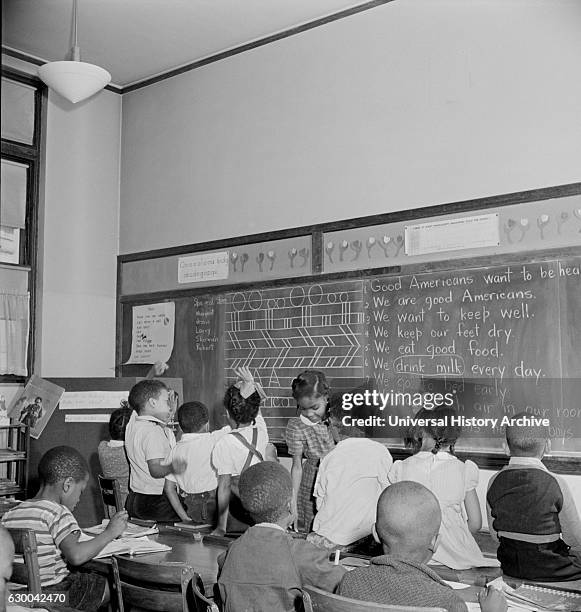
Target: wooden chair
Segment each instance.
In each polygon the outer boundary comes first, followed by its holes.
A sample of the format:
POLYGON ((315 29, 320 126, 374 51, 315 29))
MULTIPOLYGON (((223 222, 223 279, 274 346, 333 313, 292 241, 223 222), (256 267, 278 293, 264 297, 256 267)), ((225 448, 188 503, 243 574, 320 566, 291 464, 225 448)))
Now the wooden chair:
POLYGON ((106 518, 111 516, 110 508, 115 508, 115 512, 123 510, 123 505, 119 482, 114 478, 107 478, 101 475, 98 475, 98 480, 106 518))
POLYGON ((305 612, 445 612, 444 608, 436 607, 426 607, 406 606, 382 604, 357 600, 340 596, 321 590, 317 588, 308 586, 303 588, 303 600, 305 612))
POLYGON ((30 529, 19 529, 9 528, 8 530, 13 540, 16 554, 23 556, 24 563, 13 562, 11 582, 26 585, 27 592, 34 594, 38 594, 42 593, 41 584, 40 571, 38 561, 36 536, 34 531, 30 529))
POLYGON ((219 608, 216 603, 205 596, 205 592, 203 582, 201 577, 198 573, 194 573, 193 579, 191 583, 195 605, 194 610, 196 612, 219 612, 219 608))
POLYGON ((183 563, 156 563, 146 562, 114 555, 112 559, 113 585, 112 603, 116 604, 117 612, 124 612, 124 604, 137 607, 143 610, 148 610, 164 612, 187 612, 191 610, 198 610, 215 612, 217 608, 212 608, 213 602, 205 597, 202 580, 190 565, 183 563), (199 582, 193 583, 197 575, 199 582))

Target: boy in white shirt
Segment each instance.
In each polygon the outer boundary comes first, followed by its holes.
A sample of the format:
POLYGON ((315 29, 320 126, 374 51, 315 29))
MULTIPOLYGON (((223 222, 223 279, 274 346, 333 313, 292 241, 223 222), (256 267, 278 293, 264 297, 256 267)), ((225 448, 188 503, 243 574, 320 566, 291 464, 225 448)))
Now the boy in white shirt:
POLYGON ((215 526, 217 518, 216 513, 217 506, 216 497, 218 482, 216 470, 211 463, 211 456, 216 442, 231 431, 230 425, 209 433, 209 417, 207 408, 203 403, 195 401, 185 403, 178 409, 177 418, 183 434, 180 440, 170 453, 167 460, 170 463, 176 460, 184 461, 188 467, 180 474, 170 474, 166 476, 164 490, 175 511, 183 521, 192 521, 198 524, 210 524, 215 526), (182 495, 188 512, 185 511, 178 495, 182 495))
POLYGON ((125 441, 126 451, 130 466, 130 492, 125 506, 131 517, 159 522, 178 522, 182 518, 176 513, 164 492, 164 478, 171 473, 181 473, 185 468, 185 463, 177 459, 173 464, 168 464, 166 460, 171 450, 176 444, 174 432, 166 425, 172 412, 169 389, 161 380, 145 380, 138 382, 131 390, 129 396, 129 404, 135 411, 126 428, 125 441))
POLYGON ((339 549, 370 535, 375 522, 377 501, 381 493, 389 484, 387 475, 393 462, 388 449, 378 442, 365 438, 344 438, 321 460, 314 489, 318 509, 313 522, 313 532, 307 536, 307 540, 320 547, 334 550, 339 549))

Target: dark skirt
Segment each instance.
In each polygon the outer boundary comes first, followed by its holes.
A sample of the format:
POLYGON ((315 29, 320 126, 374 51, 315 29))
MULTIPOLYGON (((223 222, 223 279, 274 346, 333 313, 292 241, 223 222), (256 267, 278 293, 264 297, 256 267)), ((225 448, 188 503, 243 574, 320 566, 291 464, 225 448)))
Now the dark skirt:
POLYGON ((301 481, 297 497, 297 511, 298 515, 297 528, 299 532, 306 533, 310 533, 316 509, 316 501, 313 494, 314 490, 314 486, 318 470, 318 460, 308 459, 303 464, 303 469, 301 481))

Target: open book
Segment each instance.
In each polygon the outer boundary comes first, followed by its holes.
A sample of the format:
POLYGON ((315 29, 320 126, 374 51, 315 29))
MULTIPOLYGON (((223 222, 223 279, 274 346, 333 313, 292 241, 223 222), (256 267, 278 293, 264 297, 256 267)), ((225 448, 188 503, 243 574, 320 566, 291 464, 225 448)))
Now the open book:
MULTIPOLYGON (((160 533, 156 525, 146 527, 129 522, 128 522, 126 527, 121 536, 123 538, 140 537, 160 533)), ((84 532, 91 535, 99 535, 105 530, 109 523, 109 519, 104 519, 101 524, 91 527, 82 529, 84 532)))
MULTIPOLYGON (((171 547, 154 541, 145 536, 140 537, 131 537, 127 538, 121 537, 114 540, 105 546, 99 554, 94 557, 95 559, 108 557, 113 555, 128 554, 132 555, 170 551, 171 547)), ((87 541, 93 538, 83 532, 78 541, 87 541)))

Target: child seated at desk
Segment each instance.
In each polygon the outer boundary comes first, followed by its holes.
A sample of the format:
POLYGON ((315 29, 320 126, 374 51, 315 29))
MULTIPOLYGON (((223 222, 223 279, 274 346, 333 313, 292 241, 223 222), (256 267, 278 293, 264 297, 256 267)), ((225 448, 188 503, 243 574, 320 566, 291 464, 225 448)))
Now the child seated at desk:
POLYGON ((311 585, 333 592, 346 570, 329 562, 327 552, 301 539, 294 539, 286 531, 293 518, 291 509, 292 489, 291 477, 287 470, 276 462, 262 462, 247 469, 240 477, 239 489, 242 503, 257 523, 231 544, 226 554, 218 559, 220 569, 218 584, 224 612, 238 612, 242 610, 287 611, 303 610, 301 591, 303 585, 311 585))
POLYGON ((473 535, 481 528, 482 520, 480 505, 476 490, 479 478, 478 466, 470 460, 462 461, 454 455, 454 446, 461 432, 460 426, 451 426, 451 418, 457 415, 452 408, 437 408, 433 410, 422 409, 416 414, 416 418, 428 420, 431 424, 414 429, 412 442, 415 454, 403 461, 396 461, 388 475, 391 483, 407 480, 419 482, 428 488, 437 498, 441 506, 442 516, 439 547, 433 556, 433 562, 458 570, 484 566, 499 567, 496 559, 484 557, 473 535), (437 422, 446 420, 447 425, 441 425, 437 422))
POLYGON ((194 523, 215 525, 217 518, 217 507, 216 496, 218 483, 216 471, 210 462, 215 443, 232 430, 229 425, 210 433, 208 429, 209 425, 209 417, 207 408, 202 402, 186 402, 179 407, 177 414, 179 425, 183 433, 180 440, 170 453, 168 461, 181 460, 186 463, 186 468, 182 474, 170 474, 166 476, 164 490, 174 509, 183 521, 193 521, 194 523), (186 512, 178 498, 178 493, 183 495, 187 510, 186 512))
MULTIPOLYGON (((440 504, 434 495, 419 482, 406 481, 391 485, 381 494, 377 506, 377 517, 374 529, 376 540, 382 544, 384 555, 372 559, 369 567, 355 569, 344 576, 338 589, 339 595, 365 601, 404 606, 441 607, 450 612, 467 612, 466 604, 427 564, 437 547, 441 516, 440 504)), ((498 591, 488 589, 480 594, 479 600, 482 612, 506 612, 506 598, 498 591)))
POLYGON ((87 463, 77 450, 66 446, 60 446, 47 451, 39 462, 40 489, 35 497, 23 502, 2 517, 1 524, 8 528, 22 528, 34 530, 36 534, 41 582, 43 592, 69 592, 69 606, 82 610, 95 611, 108 600, 107 579, 102 575, 78 571, 71 572, 66 565, 78 566, 88 562, 108 544, 122 533, 127 523, 127 514, 124 510, 115 514, 104 531, 93 539, 81 542, 79 538, 81 531, 72 513, 88 483, 89 473, 87 463))
POLYGON ((515 424, 506 427, 506 443, 511 457, 508 465, 492 477, 489 483, 487 495, 487 513, 492 536, 497 536, 500 542, 497 553, 503 572, 511 577, 548 582, 581 580, 581 521, 569 488, 561 478, 548 471, 541 461, 545 452, 550 450, 548 427, 527 425, 525 412, 513 417, 515 424))
POLYGON ((184 472, 185 462, 177 459, 169 466, 166 460, 171 450, 176 444, 174 433, 167 425, 172 409, 170 401, 175 401, 175 397, 162 381, 145 379, 134 385, 129 394, 129 403, 134 411, 126 428, 125 445, 130 465, 130 491, 126 504, 130 517, 161 522, 178 522, 182 518, 176 513, 164 492, 164 479, 168 474, 184 472))

